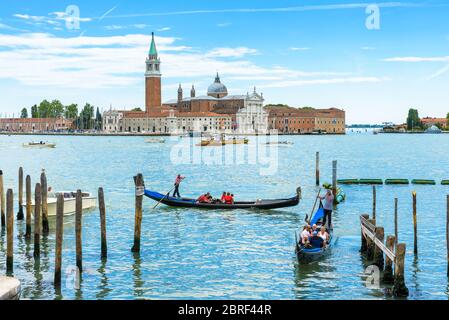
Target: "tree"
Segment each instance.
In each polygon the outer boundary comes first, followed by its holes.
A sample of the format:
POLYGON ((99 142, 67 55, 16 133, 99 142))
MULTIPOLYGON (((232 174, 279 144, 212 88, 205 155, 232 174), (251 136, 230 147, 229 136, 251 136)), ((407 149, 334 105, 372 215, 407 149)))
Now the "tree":
POLYGON ((31 108, 31 117, 34 118, 39 118, 39 114, 38 107, 37 105, 33 105, 31 108))
POLYGON ((143 112, 141 108, 138 107, 133 109, 130 111, 137 112, 143 112))
POLYGON ((448 127, 449 129, 449 113, 447 113, 446 120, 447 118, 446 127, 448 127))
POLYGON ((78 105, 76 104, 71 104, 67 106, 65 106, 65 110, 64 115, 66 119, 76 119, 78 115, 78 105))
POLYGON ((39 104, 38 109, 38 113, 40 118, 49 118, 51 113, 51 105, 49 101, 45 100, 44 100, 39 104))
POLYGON ((58 100, 53 100, 50 104, 49 117, 53 118, 62 117, 64 113, 64 107, 62 103, 58 100))
POLYGON ((88 103, 87 102, 80 113, 80 129, 92 129, 93 125, 92 127, 93 121, 92 120, 94 116, 94 107, 88 103))
POLYGON ((21 112, 21 118, 28 118, 28 112, 27 108, 23 108, 21 112))
POLYGON ((96 120, 95 118, 96 124, 96 129, 98 130, 102 128, 102 116, 100 112, 98 107, 97 106, 96 115, 96 120))
POLYGON ((416 128, 422 128, 422 125, 421 120, 419 117, 418 110, 416 109, 410 108, 412 109, 409 109, 407 120, 407 128, 408 130, 412 130, 416 128))

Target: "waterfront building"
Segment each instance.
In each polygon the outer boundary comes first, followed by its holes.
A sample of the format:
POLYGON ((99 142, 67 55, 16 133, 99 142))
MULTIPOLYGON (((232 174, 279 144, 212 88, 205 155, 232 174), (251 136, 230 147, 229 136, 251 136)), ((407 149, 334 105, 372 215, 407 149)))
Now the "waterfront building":
POLYGON ((274 107, 269 109, 269 129, 272 130, 274 129, 281 133, 292 133, 303 134, 322 133, 345 134, 345 111, 337 108, 321 109, 306 108, 301 109, 289 107, 274 107))
POLYGON ((433 126, 444 128, 448 126, 448 119, 444 118, 438 118, 424 117, 426 118, 422 118, 421 121, 424 126, 424 127, 429 128, 433 126))
POLYGON ((0 118, 0 131, 13 132, 50 132, 65 131, 73 129, 74 119, 66 119, 62 117, 57 118, 0 118))
POLYGON ((263 134, 267 133, 268 129, 268 112, 265 110, 263 105, 264 101, 263 94, 258 94, 255 87, 252 94, 247 94, 244 101, 244 107, 239 110, 236 115, 236 120, 237 126, 236 131, 242 133, 259 133, 263 134))
POLYGON ((123 131, 123 121, 124 113, 127 111, 121 110, 111 110, 113 109, 106 111, 103 113, 103 117, 102 130, 107 133, 114 133, 123 131))

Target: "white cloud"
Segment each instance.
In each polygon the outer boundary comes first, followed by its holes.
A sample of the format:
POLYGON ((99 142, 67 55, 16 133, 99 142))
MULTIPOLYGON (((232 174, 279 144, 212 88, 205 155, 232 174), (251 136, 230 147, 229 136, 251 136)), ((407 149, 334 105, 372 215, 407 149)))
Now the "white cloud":
POLYGON ((429 57, 424 57, 411 56, 407 57, 396 57, 388 58, 384 59, 384 61, 391 62, 449 62, 449 56, 429 57))
POLYGON ((308 47, 290 47, 289 50, 294 51, 306 51, 312 49, 308 47))
POLYGON ((160 28, 156 31, 160 32, 169 31, 172 29, 169 27, 161 27, 163 28, 160 28))
POLYGON ((227 27, 232 25, 232 23, 230 22, 226 22, 222 23, 219 23, 215 26, 222 28, 227 27))
MULTIPOLYGON (((90 37, 86 36, 69 38, 57 37, 47 33, 26 34, 12 35, 0 34, 0 78, 15 80, 27 86, 49 86, 53 88, 127 88, 141 85, 145 66, 145 58, 150 42, 150 36, 143 34, 130 34, 122 36, 100 37, 90 37)), ((208 52, 192 51, 189 47, 177 45, 174 37, 156 37, 157 47, 161 57, 163 76, 167 84, 184 79, 191 82, 213 78, 215 71, 219 71, 223 78, 248 81, 257 82, 259 87, 261 81, 271 82, 265 86, 276 87, 315 84, 367 82, 375 82, 376 78, 356 78, 345 72, 331 72, 327 71, 309 72, 288 69, 281 66, 260 66, 244 58, 248 55, 256 54, 257 50, 245 47, 231 48, 217 48, 208 52), (314 79, 301 79, 306 77, 314 79)))
POLYGON ((246 55, 251 55, 258 54, 258 50, 245 47, 239 47, 235 48, 217 48, 210 51, 206 54, 207 56, 212 57, 232 57, 237 58, 242 57, 246 55))
POLYGON ((293 80, 276 82, 258 86, 264 88, 278 88, 293 87, 309 85, 313 85, 336 84, 346 84, 369 83, 378 83, 390 80, 389 78, 383 77, 344 77, 340 78, 321 79, 299 80, 293 80))
POLYGON ((372 51, 370 50, 374 50, 377 48, 369 46, 364 46, 360 48, 362 49, 360 50, 372 51))

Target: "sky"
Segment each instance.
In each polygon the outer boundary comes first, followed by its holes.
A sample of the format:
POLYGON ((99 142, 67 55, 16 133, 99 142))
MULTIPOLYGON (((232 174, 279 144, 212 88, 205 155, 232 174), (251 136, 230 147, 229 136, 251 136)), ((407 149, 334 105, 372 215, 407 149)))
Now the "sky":
POLYGON ((230 94, 244 94, 255 87, 264 94, 265 103, 281 103, 293 106, 336 107, 346 110, 347 124, 361 123, 404 122, 410 107, 418 108, 420 116, 445 117, 449 109, 449 0, 365 2, 361 0, 251 1, 137 1, 38 0, 34 1, 0 1, 0 116, 18 116, 23 107, 29 107, 45 99, 60 99, 64 104, 88 102, 105 110, 110 108, 127 109, 144 106, 144 81, 145 61, 153 31, 161 61, 163 101, 176 98, 180 82, 187 96, 193 83, 198 95, 204 95, 218 72, 230 94))

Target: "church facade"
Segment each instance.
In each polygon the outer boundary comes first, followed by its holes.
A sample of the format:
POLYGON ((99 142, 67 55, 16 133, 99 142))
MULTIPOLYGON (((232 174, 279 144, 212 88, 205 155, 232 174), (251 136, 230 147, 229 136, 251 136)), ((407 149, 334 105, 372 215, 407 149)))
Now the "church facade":
POLYGON ((255 91, 251 94, 241 95, 229 95, 226 86, 222 83, 218 72, 213 83, 209 86, 206 94, 197 96, 195 87, 190 88, 190 96, 184 97, 183 90, 180 84, 177 93, 177 98, 163 103, 161 101, 161 82, 162 78, 161 69, 161 61, 158 55, 153 33, 150 48, 146 59, 145 80, 145 111, 109 111, 104 114, 104 122, 103 129, 110 132, 148 133, 161 134, 181 134, 193 131, 207 132, 248 133, 266 133, 268 128, 268 115, 263 109, 263 96, 255 91))

